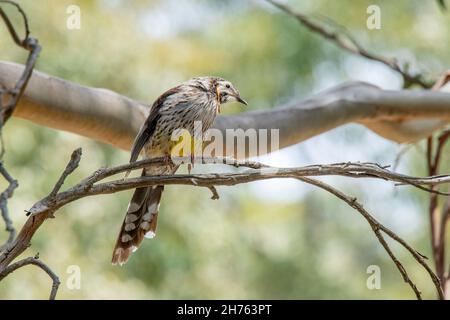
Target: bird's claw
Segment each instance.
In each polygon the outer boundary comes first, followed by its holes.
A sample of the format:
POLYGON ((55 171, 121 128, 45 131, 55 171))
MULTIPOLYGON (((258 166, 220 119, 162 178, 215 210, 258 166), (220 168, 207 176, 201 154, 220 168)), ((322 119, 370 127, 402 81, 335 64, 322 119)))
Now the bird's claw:
POLYGON ((170 154, 165 154, 164 156, 164 160, 163 160, 165 165, 168 166, 170 165, 171 167, 172 163, 171 159, 170 154))
POLYGON ((191 171, 194 167, 195 157, 193 153, 191 153, 190 158, 190 163, 188 163, 188 171, 190 175, 191 171))

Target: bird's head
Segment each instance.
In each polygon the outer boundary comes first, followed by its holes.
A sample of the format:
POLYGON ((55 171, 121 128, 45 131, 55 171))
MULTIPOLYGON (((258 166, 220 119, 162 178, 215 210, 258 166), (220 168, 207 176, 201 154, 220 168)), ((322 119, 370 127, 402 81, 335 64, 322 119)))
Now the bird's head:
POLYGON ((202 77, 195 77, 188 81, 187 85, 194 87, 203 91, 211 93, 220 104, 231 102, 238 102, 247 105, 247 102, 240 96, 239 92, 230 81, 224 79, 219 77, 211 77, 206 76, 202 77))
POLYGON ((215 82, 215 93, 218 100, 218 101, 222 104, 230 102, 238 102, 247 105, 246 101, 240 97, 239 91, 235 88, 231 82, 227 80, 219 78, 217 78, 215 82))

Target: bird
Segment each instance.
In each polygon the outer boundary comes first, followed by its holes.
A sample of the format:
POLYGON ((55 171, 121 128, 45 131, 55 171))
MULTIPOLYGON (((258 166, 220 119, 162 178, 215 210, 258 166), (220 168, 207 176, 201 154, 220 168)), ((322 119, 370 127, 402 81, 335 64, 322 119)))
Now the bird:
MULTIPOLYGON (((164 175, 174 174, 180 165, 170 161, 171 149, 175 146, 170 136, 178 129, 183 129, 194 135, 194 125, 201 120, 201 135, 204 135, 213 123, 220 110, 220 105, 231 102, 236 102, 247 105, 246 101, 242 99, 238 91, 231 82, 219 77, 209 76, 195 77, 179 85, 168 90, 159 96, 153 103, 148 116, 139 131, 135 139, 131 150, 130 163, 136 162, 142 152, 144 159, 160 157, 167 159, 164 163, 147 167, 142 170, 141 176, 164 175)), ((153 238, 156 234, 157 221, 161 197, 164 189, 163 185, 136 188, 127 209, 113 252, 112 261, 113 265, 126 263, 133 252, 137 250, 144 238, 153 238)), ((203 139, 194 136, 193 139, 203 139)))

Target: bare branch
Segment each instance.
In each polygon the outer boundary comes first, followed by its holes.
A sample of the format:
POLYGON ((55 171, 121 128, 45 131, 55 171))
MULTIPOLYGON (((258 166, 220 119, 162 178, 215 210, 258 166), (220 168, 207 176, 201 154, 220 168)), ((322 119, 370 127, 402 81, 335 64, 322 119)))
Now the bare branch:
MULTIPOLYGON (((425 256, 419 253, 392 231, 380 223, 367 212, 355 199, 348 196, 328 185, 308 177, 314 176, 337 175, 355 178, 376 178, 421 187, 421 185, 431 185, 450 182, 450 176, 427 177, 423 178, 412 177, 392 172, 385 167, 371 163, 343 163, 327 165, 317 165, 295 168, 276 168, 255 162, 231 160, 227 158, 204 158, 200 160, 205 163, 224 163, 237 167, 246 167, 245 171, 236 173, 206 174, 186 175, 150 176, 122 179, 104 182, 102 180, 121 173, 166 162, 165 157, 142 160, 135 163, 99 169, 76 185, 63 192, 58 192, 66 176, 75 169, 81 155, 81 150, 77 149, 74 153, 62 176, 58 181, 49 196, 37 202, 30 210, 31 214, 17 237, 10 246, 4 250, 0 256, 0 270, 5 270, 15 258, 28 248, 34 234, 46 219, 50 218, 60 208, 69 203, 88 196, 112 193, 144 186, 173 184, 205 187, 211 190, 214 198, 218 197, 216 186, 228 186, 260 180, 279 178, 294 178, 319 187, 337 196, 363 215, 371 226, 378 239, 396 265, 405 280, 415 292, 416 297, 421 298, 420 292, 410 278, 401 263, 395 256, 383 237, 381 231, 407 249, 414 258, 426 269, 437 289, 439 297, 443 297, 439 280, 425 261, 425 256)), ((171 161, 188 163, 190 157, 184 158, 175 158, 171 161)))
MULTIPOLYGON (((447 280, 445 260, 446 225, 447 210, 447 203, 449 203, 449 196, 445 201, 443 210, 439 210, 439 200, 436 194, 432 193, 430 196, 428 212, 429 210, 429 216, 431 237, 431 244, 437 277, 440 279, 442 288, 445 297, 450 289, 447 285, 448 281, 447 280)), ((450 130, 447 129, 441 132, 436 139, 431 134, 427 139, 426 164, 427 162, 428 175, 438 175, 442 156, 445 145, 450 137, 450 130)), ((435 91, 445 87, 450 79, 450 72, 445 72, 433 87, 435 91)), ((437 190, 438 186, 432 186, 432 190, 437 190)))
POLYGON ((23 47, 26 43, 26 39, 28 38, 30 33, 29 29, 27 16, 20 6, 16 3, 12 1, 4 0, 0 0, 0 3, 3 3, 8 4, 14 6, 18 10, 22 17, 25 28, 25 34, 24 38, 25 40, 21 40, 13 25, 8 17, 2 9, 0 6, 0 15, 3 19, 5 23, 10 34, 17 46, 23 47))
MULTIPOLYGON (((422 300, 421 294, 416 285, 412 281, 409 276, 406 270, 401 263, 396 257, 385 240, 380 230, 384 231, 389 229, 385 227, 369 214, 357 200, 356 198, 352 198, 348 196, 336 189, 327 184, 317 180, 308 178, 298 178, 300 180, 318 187, 325 190, 334 195, 340 199, 344 201, 350 206, 357 210, 367 221, 370 225, 378 240, 395 264, 400 272, 405 282, 408 283, 416 295, 417 299, 422 300)), ((442 294, 439 284, 436 288, 440 298, 442 294)), ((431 276, 433 280, 433 284, 436 277, 433 272, 431 276)), ((399 242, 403 245, 410 248, 404 241, 399 242)), ((422 261, 419 261, 422 265, 422 261)))
POLYGON ((406 145, 402 145, 400 150, 398 151, 394 160, 394 163, 392 167, 395 172, 397 168, 404 155, 415 145, 413 144, 408 144, 406 145))
MULTIPOLYGON (((0 194, 0 208, 2 216, 6 226, 6 231, 9 232, 9 236, 7 240, 5 245, 6 245, 12 242, 15 236, 16 232, 11 219, 9 215, 7 204, 8 199, 12 197, 14 190, 18 187, 18 183, 7 171, 4 167, 2 162, 0 162, 0 173, 5 179, 9 184, 7 188, 0 194)), ((1 250, 3 246, 0 249, 1 250)))
MULTIPOLYGON (((146 178, 141 178, 138 180, 147 182, 156 181, 151 184, 158 184, 158 181, 169 184, 175 184, 173 179, 180 180, 181 185, 187 183, 190 176, 197 179, 197 185, 203 183, 199 180, 203 178, 214 179, 214 184, 220 184, 233 183, 228 181, 234 180, 238 183, 281 177, 314 176, 336 175, 357 178, 373 178, 386 180, 398 183, 402 185, 412 185, 418 187, 426 185, 429 186, 450 183, 450 175, 442 175, 426 177, 415 177, 402 174, 391 171, 384 167, 374 163, 357 163, 347 162, 288 168, 279 168, 273 167, 252 161, 242 161, 236 160, 230 161, 230 158, 214 157, 204 157, 201 159, 203 164, 227 164, 237 168, 244 167, 255 170, 260 175, 252 175, 248 177, 249 181, 243 181, 235 180, 237 176, 242 176, 242 174, 213 174, 161 176, 154 176, 146 178)), ((80 183, 79 185, 88 185, 90 189, 93 184, 108 177, 125 172, 129 170, 137 170, 145 167, 162 163, 164 157, 159 157, 137 161, 130 164, 126 164, 108 168, 100 168, 80 183)), ((178 163, 188 163, 189 157, 183 157, 177 158, 172 158, 178 163)), ((120 179, 117 183, 127 184, 131 179, 120 179)))
POLYGON ((443 289, 447 299, 450 299, 450 262, 446 269, 445 263, 446 259, 446 249, 445 243, 447 227, 450 220, 450 197, 447 197, 444 204, 441 215, 440 228, 439 232, 440 234, 441 245, 440 248, 442 251, 439 262, 440 260, 443 266, 442 267, 443 274, 442 275, 442 281, 443 289))
POLYGON ((10 274, 18 269, 28 265, 34 265, 40 268, 48 274, 52 281, 52 287, 49 299, 54 300, 56 296, 60 283, 58 276, 43 262, 39 258, 39 253, 34 257, 29 257, 16 262, 10 265, 4 269, 0 271, 0 281, 2 280, 10 274))
POLYGON ((49 198, 54 198, 61 188, 64 183, 66 178, 77 168, 81 159, 82 152, 81 148, 78 148, 72 153, 71 158, 68 164, 55 185, 53 189, 49 195, 49 198))
MULTIPOLYGON (((16 44, 30 52, 24 70, 12 89, 8 89, 7 86, 2 85, 0 89, 0 142, 1 146, 0 157, 0 161, 3 157, 4 153, 4 146, 2 132, 3 127, 5 123, 9 118, 13 112, 25 88, 33 70, 36 58, 39 53, 40 49, 36 39, 29 37, 29 31, 28 20, 25 13, 18 4, 12 1, 4 0, 0 0, 0 3, 11 5, 17 9, 22 16, 25 28, 25 38, 21 40, 9 18, 0 5, 0 16, 4 21, 11 36, 16 44), (5 96, 9 96, 9 101, 5 104, 5 96)), ((10 220, 7 204, 7 200, 12 197, 14 190, 18 187, 18 183, 9 173, 1 161, 0 166, 0 173, 10 185, 0 194, 0 208, 4 222, 5 220, 6 230, 10 233, 6 242, 1 248, 11 243, 15 236, 15 231, 11 218, 10 220)))
MULTIPOLYGON (((15 28, 6 14, 0 5, 0 16, 4 21, 11 36, 15 44, 30 52, 29 53, 26 64, 20 76, 13 87, 8 89, 7 85, 2 85, 0 91, 0 141, 1 145, 0 158, 2 160, 4 153, 4 147, 2 134, 2 130, 4 125, 12 115, 27 85, 32 73, 41 48, 36 39, 29 36, 30 34, 27 16, 20 6, 15 2, 7 0, 0 0, 0 4, 6 4, 14 6, 22 16, 25 28, 25 35, 22 41, 19 36, 15 28)), ((2 213, 2 217, 6 225, 6 229, 9 233, 9 237, 5 244, 0 247, 0 252, 5 253, 9 252, 15 238, 15 231, 11 218, 10 220, 7 204, 7 200, 12 197, 14 190, 18 187, 18 183, 9 173, 0 161, 0 173, 10 185, 0 194, 0 209, 2 213)), ((38 259, 38 254, 34 257, 30 257, 11 264, 7 263, 0 266, 0 281, 7 276, 16 270, 27 265, 33 265, 37 266, 47 273, 52 280, 52 289, 50 295, 50 299, 55 299, 60 282, 55 273, 44 263, 38 259)), ((52 193, 56 194, 61 186, 64 180, 58 181, 59 187, 54 189, 52 193)))
POLYGON ((17 104, 25 89, 33 71, 35 63, 40 52, 41 48, 36 39, 29 36, 28 20, 24 12, 19 5, 12 1, 0 0, 0 3, 6 3, 15 6, 19 11, 23 18, 25 27, 25 37, 22 41, 18 35, 9 19, 1 7, 0 8, 0 15, 3 19, 15 43, 29 52, 29 53, 25 67, 20 77, 15 84, 14 88, 6 90, 1 94, 8 93, 10 97, 8 102, 5 106, 1 106, 2 102, 0 99, 1 115, 1 125, 5 124, 16 108, 17 104))
MULTIPOLYGON (((265 0, 268 2, 277 7, 281 10, 297 19, 300 23, 311 31, 319 35, 332 42, 342 49, 353 54, 358 55, 367 59, 381 63, 387 66, 401 75, 404 81, 404 87, 407 88, 414 84, 418 85, 423 88, 428 89, 433 86, 433 82, 425 80, 421 74, 411 74, 406 68, 402 68, 398 63, 396 59, 390 59, 374 53, 370 52, 366 49, 343 27, 339 26, 340 32, 331 31, 322 26, 311 18, 299 12, 293 10, 293 9, 286 5, 274 0, 265 0)), ((338 25, 334 22, 330 22, 335 26, 338 25)))

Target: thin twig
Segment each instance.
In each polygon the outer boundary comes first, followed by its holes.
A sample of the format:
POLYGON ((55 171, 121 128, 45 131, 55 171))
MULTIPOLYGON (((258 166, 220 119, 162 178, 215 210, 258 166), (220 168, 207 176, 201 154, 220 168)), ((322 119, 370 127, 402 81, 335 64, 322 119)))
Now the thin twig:
MULTIPOLYGON (((241 161, 235 160, 231 162, 229 158, 215 157, 204 157, 201 163, 227 164, 238 168, 245 167, 250 169, 259 170, 263 174, 269 176, 273 174, 278 175, 289 175, 310 176, 333 175, 344 176, 354 178, 373 178, 386 180, 398 183, 401 185, 411 185, 426 191, 431 191, 420 187, 423 186, 430 186, 450 183, 450 175, 441 175, 426 177, 415 177, 397 173, 389 170, 385 167, 372 163, 362 163, 354 162, 336 163, 289 168, 278 168, 251 161, 241 161)), ((157 157, 138 161, 131 164, 126 164, 108 168, 103 168, 99 169, 82 181, 82 183, 91 186, 95 183, 106 178, 131 170, 131 171, 141 169, 145 167, 160 164, 164 157, 157 157)), ((189 160, 186 156, 172 160, 178 163, 185 163, 189 160)), ((440 192, 444 195, 448 195, 448 193, 440 192)))
POLYGON ((398 259, 395 256, 388 245, 380 231, 381 230, 404 247, 411 253, 415 260, 421 264, 429 274, 436 288, 438 296, 441 300, 444 298, 442 289, 438 278, 424 260, 423 255, 419 253, 409 245, 401 238, 388 228, 383 225, 367 212, 362 205, 358 202, 356 198, 351 198, 340 191, 334 188, 329 185, 317 180, 309 178, 298 178, 307 183, 314 185, 327 191, 344 201, 350 206, 357 210, 367 221, 370 225, 375 234, 382 245, 394 262, 402 275, 405 282, 407 282, 413 290, 417 298, 421 300, 421 294, 408 275, 405 269, 398 259))
MULTIPOLYGON (((4 20, 11 35, 15 43, 19 46, 25 46, 25 41, 21 40, 12 24, 7 16, 4 12, 0 6, 0 14, 4 20)), ((30 38, 29 37, 30 32, 29 27, 28 20, 26 15, 22 8, 16 3, 12 1, 6 0, 0 0, 1 3, 5 3, 14 6, 18 10, 22 17, 25 29, 25 34, 24 39, 30 38)))
POLYGON ((14 88, 4 91, 10 95, 8 103, 4 106, 1 105, 2 101, 0 99, 1 115, 2 117, 1 122, 2 126, 6 123, 11 116, 18 102, 24 91, 33 71, 37 58, 41 50, 41 46, 39 44, 37 39, 29 36, 30 33, 28 24, 28 20, 24 12, 18 4, 12 1, 4 0, 0 0, 0 3, 6 3, 15 6, 19 11, 24 21, 25 29, 25 36, 23 40, 21 40, 10 20, 1 7, 0 8, 0 16, 4 21, 11 36, 16 44, 29 52, 29 53, 24 70, 21 76, 15 84, 14 88))
POLYGON ((48 274, 52 281, 52 287, 51 292, 49 298, 51 300, 55 300, 56 296, 60 283, 58 276, 43 262, 39 258, 38 254, 34 257, 30 257, 23 259, 11 264, 0 272, 0 281, 2 280, 10 274, 18 269, 28 265, 34 265, 40 268, 48 274))
MULTIPOLYGON (((424 80, 422 74, 412 74, 400 66, 396 59, 390 59, 370 52, 366 49, 347 31, 341 26, 339 28, 341 33, 328 30, 312 19, 301 13, 293 10, 293 9, 286 5, 274 0, 265 0, 275 6, 284 12, 296 18, 300 23, 311 31, 319 35, 332 42, 344 50, 356 55, 358 55, 367 59, 381 63, 387 66, 401 75, 404 80, 404 87, 406 88, 415 83, 423 88, 431 88, 433 84, 432 82, 424 80)), ((334 21, 333 25, 337 25, 334 21)))
MULTIPOLYGON (((441 286, 445 296, 447 296, 447 292, 449 289, 447 284, 449 275, 446 273, 445 256, 446 228, 447 214, 450 197, 447 197, 442 210, 439 210, 439 200, 436 194, 432 193, 429 200, 429 216, 431 239, 431 245, 437 277, 441 280, 441 286)), ((442 154, 446 144, 450 137, 450 130, 448 129, 441 132, 435 140, 433 134, 427 138, 426 162, 429 175, 438 175, 440 164, 442 160, 442 154), (434 148, 434 143, 437 146, 434 148)), ((450 74, 447 70, 435 84, 432 89, 434 91, 440 91, 450 80, 450 74)), ((432 186, 432 190, 438 190, 438 186, 432 186)))
POLYGON ((5 244, 0 247, 1 252, 2 248, 12 242, 15 236, 16 232, 11 219, 9 215, 7 204, 8 199, 12 197, 14 190, 18 187, 18 183, 7 171, 4 167, 2 162, 0 162, 0 173, 5 179, 9 184, 7 188, 0 194, 0 208, 3 219, 5 223, 6 230, 9 234, 8 238, 5 244))
POLYGON ((401 160, 406 153, 415 145, 411 144, 408 144, 406 145, 402 145, 400 150, 398 151, 396 156, 394 160, 394 163, 392 167, 393 171, 396 171, 399 165, 401 160))
POLYGON ((78 166, 81 159, 82 151, 81 147, 72 152, 71 158, 68 164, 58 180, 53 189, 49 194, 49 198, 54 198, 61 188, 64 183, 66 179, 78 166))
MULTIPOLYGON (((25 35, 23 39, 20 38, 14 26, 0 5, 0 16, 3 20, 15 44, 29 52, 25 67, 20 77, 16 82, 14 87, 9 89, 2 87, 0 93, 0 141, 1 145, 0 156, 1 161, 5 152, 2 133, 3 127, 13 113, 25 89, 33 71, 36 61, 41 49, 37 39, 30 37, 30 33, 28 21, 26 14, 18 4, 12 1, 6 0, 0 0, 0 3, 2 3, 14 6, 22 16, 25 30, 25 35), (9 94, 7 103, 5 98, 9 94)), ((14 190, 18 187, 18 183, 9 173, 0 161, 0 173, 10 185, 0 195, 0 208, 9 236, 5 244, 0 247, 0 251, 2 256, 15 252, 11 246, 15 243, 15 231, 11 218, 10 220, 7 204, 7 200, 12 197, 14 190)), ((17 254, 14 258, 0 265, 0 280, 1 280, 16 270, 30 264, 37 266, 47 273, 53 282, 50 299, 55 299, 60 282, 56 274, 43 262, 38 259, 38 255, 21 260, 14 263, 10 264, 18 255, 17 254)), ((58 181, 59 187, 54 189, 54 195, 58 192, 63 182, 58 181)), ((26 248, 31 244, 27 243, 26 248)))
MULTIPOLYGON (((41 49, 36 39, 29 37, 30 32, 27 18, 25 13, 19 5, 12 1, 4 0, 0 0, 0 3, 3 3, 14 6, 22 16, 25 28, 25 35, 23 40, 21 40, 9 18, 0 5, 0 17, 2 17, 13 40, 16 44, 30 52, 27 60, 25 68, 21 76, 12 89, 2 88, 0 98, 0 141, 1 145, 0 156, 0 161, 3 157, 4 153, 4 148, 2 132, 3 126, 12 114, 26 86, 31 75, 38 55, 41 49), (10 95, 9 101, 3 106, 3 98, 6 93, 10 95)), ((9 215, 7 205, 7 201, 12 195, 14 190, 18 185, 17 181, 12 177, 1 162, 0 166, 1 174, 9 184, 8 188, 0 195, 0 208, 2 213, 2 217, 5 222, 6 230, 10 233, 7 241, 0 249, 2 249, 10 243, 14 238, 15 234, 15 230, 9 215)))

